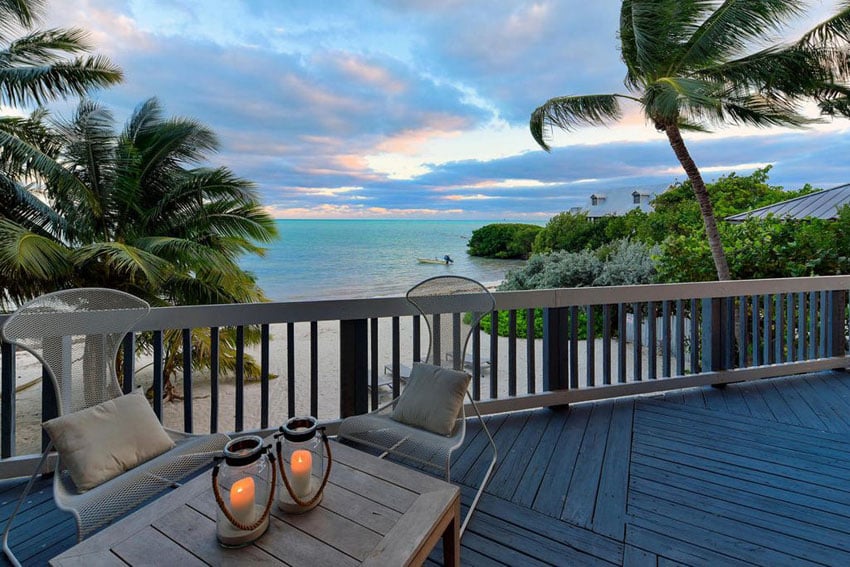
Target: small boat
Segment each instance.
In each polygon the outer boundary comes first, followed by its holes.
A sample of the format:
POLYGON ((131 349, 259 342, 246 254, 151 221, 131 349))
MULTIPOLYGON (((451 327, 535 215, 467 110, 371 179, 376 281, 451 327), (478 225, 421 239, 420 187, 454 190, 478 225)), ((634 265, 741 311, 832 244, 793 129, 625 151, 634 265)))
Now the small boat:
POLYGON ((418 263, 433 264, 440 264, 447 265, 453 263, 450 257, 447 256, 443 258, 417 258, 418 263))

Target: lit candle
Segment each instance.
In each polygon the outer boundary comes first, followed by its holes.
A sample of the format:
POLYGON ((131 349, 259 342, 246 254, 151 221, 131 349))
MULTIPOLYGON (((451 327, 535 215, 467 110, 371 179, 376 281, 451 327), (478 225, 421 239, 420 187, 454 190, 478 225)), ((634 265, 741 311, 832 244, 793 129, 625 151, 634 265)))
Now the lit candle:
POLYGON ((235 482, 231 487, 230 496, 231 511, 234 518, 242 524, 251 524, 254 519, 255 487, 254 481, 252 477, 245 477, 235 482))
POLYGON ((308 497, 311 492, 312 456, 310 451, 306 450, 297 450, 292 453, 290 464, 291 476, 291 486, 295 494, 301 499, 308 497))

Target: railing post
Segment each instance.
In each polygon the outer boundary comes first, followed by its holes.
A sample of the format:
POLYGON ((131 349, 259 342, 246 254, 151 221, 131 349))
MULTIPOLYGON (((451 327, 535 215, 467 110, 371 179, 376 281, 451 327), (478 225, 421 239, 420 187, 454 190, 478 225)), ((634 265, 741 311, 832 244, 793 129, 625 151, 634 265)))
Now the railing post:
POLYGON ((364 319, 340 321, 340 417, 346 417, 368 412, 368 320, 364 319))
POLYGON ((845 328, 846 318, 845 314, 847 302, 847 292, 843 290, 835 290, 829 292, 829 301, 830 305, 829 318, 831 323, 829 335, 827 338, 827 350, 830 356, 846 356, 845 333, 845 328))
POLYGON ((0 365, 2 365, 2 382, 0 386, 2 390, 2 397, 0 401, 0 429, 0 457, 5 458, 14 456, 15 452, 16 411, 15 407, 16 395, 16 381, 15 348, 11 343, 0 342, 0 365))
POLYGON ((553 391, 569 388, 569 372, 568 357, 569 335, 569 307, 545 308, 543 312, 543 391, 553 391))
POLYGON ((725 369, 727 357, 723 355, 725 350, 731 343, 727 335, 730 330, 726 328, 723 306, 723 298, 715 298, 701 301, 702 307, 702 371, 717 371, 725 369))

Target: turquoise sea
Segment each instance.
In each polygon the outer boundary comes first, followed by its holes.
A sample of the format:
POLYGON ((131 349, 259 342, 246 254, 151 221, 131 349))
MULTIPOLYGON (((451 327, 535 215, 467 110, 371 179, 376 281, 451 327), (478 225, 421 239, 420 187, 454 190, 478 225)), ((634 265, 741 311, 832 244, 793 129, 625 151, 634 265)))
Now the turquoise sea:
POLYGON ((271 245, 265 257, 244 257, 240 265, 256 274, 260 286, 273 301, 284 301, 375 297, 401 295, 415 283, 428 277, 447 274, 467 276, 485 283, 499 282, 508 270, 522 265, 524 261, 487 259, 468 256, 465 250, 472 231, 494 221, 398 220, 278 220, 280 239, 271 245), (442 258, 447 253, 455 262, 451 265, 419 264, 417 257, 442 258))

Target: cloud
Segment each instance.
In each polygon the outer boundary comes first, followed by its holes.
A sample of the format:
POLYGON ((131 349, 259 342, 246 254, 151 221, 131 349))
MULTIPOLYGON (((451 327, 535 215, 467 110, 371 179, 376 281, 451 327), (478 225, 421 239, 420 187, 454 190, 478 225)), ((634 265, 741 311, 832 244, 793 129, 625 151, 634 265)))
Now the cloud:
MULTIPOLYGON (((540 218, 583 204, 593 191, 663 186, 685 177, 665 138, 648 125, 637 108, 626 106, 623 120, 608 128, 583 128, 570 133, 555 132, 552 153, 542 152, 528 134, 528 116, 535 107, 556 95, 622 91, 624 69, 617 48, 618 3, 569 0, 381 0, 310 2, 194 0, 49 0, 47 25, 87 28, 98 51, 111 57, 126 71, 123 85, 94 93, 122 121, 142 100, 157 95, 169 114, 192 117, 214 129, 221 142, 221 151, 210 159, 211 165, 225 165, 256 183, 262 199, 276 216, 379 218, 540 218)), ((772 163, 771 182, 794 189, 807 182, 826 187, 849 181, 840 156, 847 155, 850 121, 838 120, 809 131, 728 129, 710 135, 686 134, 687 146, 707 179, 772 163)))

